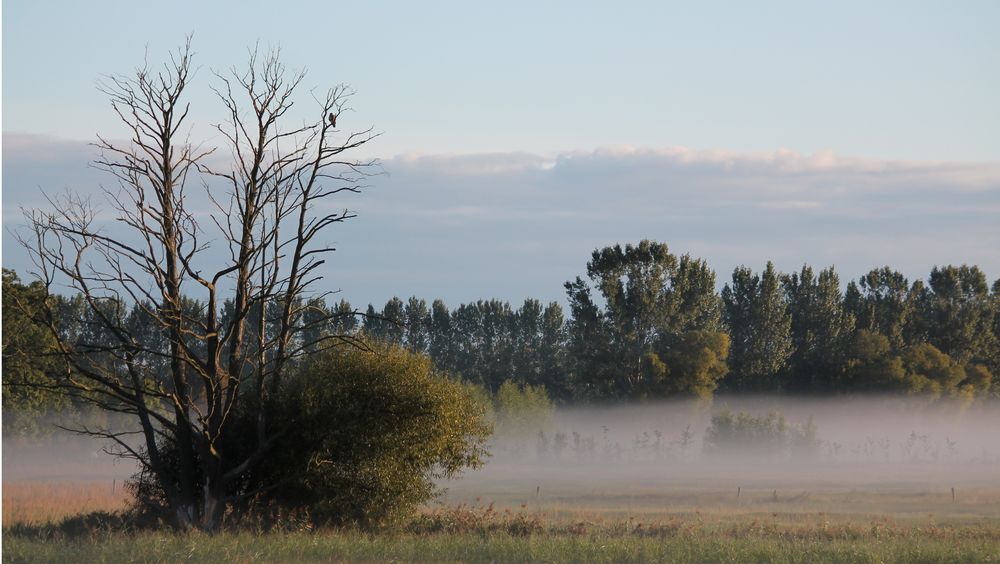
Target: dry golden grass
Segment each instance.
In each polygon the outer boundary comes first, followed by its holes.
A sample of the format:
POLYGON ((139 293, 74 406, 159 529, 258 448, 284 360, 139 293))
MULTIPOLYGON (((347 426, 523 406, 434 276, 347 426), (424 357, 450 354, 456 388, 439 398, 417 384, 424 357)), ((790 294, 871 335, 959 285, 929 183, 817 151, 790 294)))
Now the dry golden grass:
POLYGON ((56 522, 68 517, 98 511, 115 511, 125 508, 129 497, 121 481, 104 480, 98 481, 19 481, 4 481, 2 488, 2 515, 4 527, 20 524, 40 524, 56 522))

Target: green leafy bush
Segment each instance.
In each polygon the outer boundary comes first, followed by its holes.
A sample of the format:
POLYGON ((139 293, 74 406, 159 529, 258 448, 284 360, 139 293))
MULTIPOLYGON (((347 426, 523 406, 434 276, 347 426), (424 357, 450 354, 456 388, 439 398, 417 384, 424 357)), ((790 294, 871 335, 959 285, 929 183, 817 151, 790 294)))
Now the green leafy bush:
MULTIPOLYGON (((335 524, 377 526, 398 520, 438 493, 433 479, 454 477, 464 469, 481 467, 487 454, 484 443, 492 431, 481 403, 470 392, 469 387, 435 371, 427 357, 393 346, 373 343, 367 351, 348 346, 318 354, 293 375, 275 406, 281 420, 287 422, 287 431, 267 458, 231 489, 231 495, 240 499, 232 511, 267 526, 279 521, 300 520, 312 525, 335 524)), ((234 452, 252 452, 256 419, 254 410, 229 415, 237 419, 223 445, 234 452)), ((132 487, 139 493, 140 509, 156 509, 164 485, 152 483, 150 476, 140 475, 132 487)))

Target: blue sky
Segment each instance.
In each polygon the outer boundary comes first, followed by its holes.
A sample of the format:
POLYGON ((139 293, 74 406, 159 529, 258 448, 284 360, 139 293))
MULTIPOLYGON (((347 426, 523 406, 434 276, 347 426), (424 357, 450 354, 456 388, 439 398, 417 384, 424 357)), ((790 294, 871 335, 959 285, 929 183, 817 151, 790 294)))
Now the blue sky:
MULTIPOLYGON (((362 216, 337 234, 342 250, 330 281, 354 302, 383 301, 394 293, 441 296, 452 302, 483 297, 560 299, 562 282, 581 272, 591 249, 601 245, 653 237, 707 258, 723 280, 735 264, 761 265, 770 258, 788 271, 804 263, 834 264, 850 278, 875 265, 890 264, 917 278, 942 262, 979 263, 994 279, 1000 272, 1000 20, 999 2, 499 2, 481 6, 467 2, 285 2, 171 2, 18 2, 3 4, 3 226, 16 228, 18 205, 37 205, 38 189, 94 191, 103 179, 87 166, 86 140, 120 133, 104 97, 93 86, 102 75, 127 72, 141 62, 145 48, 155 63, 192 33, 201 68, 190 91, 195 121, 205 125, 221 118, 211 92, 212 71, 243 63, 249 45, 280 46, 289 66, 308 68, 308 87, 347 82, 358 91, 349 120, 385 132, 367 151, 385 159, 389 176, 350 203, 362 216)), ((5 234, 3 264, 20 268, 24 259, 5 234)), ((217 142, 203 125, 191 134, 217 142)))

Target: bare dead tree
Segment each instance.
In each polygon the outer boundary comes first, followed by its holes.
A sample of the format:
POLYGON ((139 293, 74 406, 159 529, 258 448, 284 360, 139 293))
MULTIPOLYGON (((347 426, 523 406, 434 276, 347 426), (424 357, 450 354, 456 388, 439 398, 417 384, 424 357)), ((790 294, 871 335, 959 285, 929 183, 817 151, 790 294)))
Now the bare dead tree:
POLYGON ((313 120, 288 128, 294 96, 306 75, 287 71, 276 51, 262 55, 253 49, 245 69, 216 74, 216 92, 228 116, 216 129, 226 141, 232 158, 227 168, 208 163, 214 149, 204 149, 181 136, 190 111, 183 97, 193 71, 190 40, 159 71, 142 66, 131 76, 109 78, 101 87, 131 138, 124 143, 98 137, 102 155, 96 165, 117 179, 117 190, 105 190, 117 221, 124 225, 129 235, 113 236, 103 229, 91 201, 72 194, 50 199, 51 209, 27 211, 31 234, 22 237, 47 288, 62 283, 81 296, 90 314, 113 339, 100 346, 61 339, 51 307, 42 320, 59 341, 59 351, 71 367, 58 387, 103 409, 133 415, 138 422, 139 448, 128 432, 86 427, 82 432, 114 441, 120 454, 134 458, 165 488, 166 504, 177 527, 217 531, 229 507, 252 492, 233 493, 229 486, 260 462, 296 422, 274 419, 272 403, 295 359, 349 337, 310 331, 328 320, 322 315, 302 315, 321 293, 313 291, 326 256, 334 250, 323 237, 330 227, 354 217, 348 209, 331 207, 337 194, 360 191, 368 177, 379 172, 377 161, 351 159, 348 155, 377 136, 371 128, 343 135, 329 116, 342 115, 353 92, 339 85, 317 99, 313 120), (233 412, 249 406, 256 410, 256 436, 250 453, 236 457, 222 448, 233 412), (165 336, 163 344, 138 335, 108 303, 137 303, 165 336), (185 191, 197 176, 215 208, 208 214, 189 206, 185 191), (220 262, 218 248, 209 254, 212 245, 225 249, 228 259, 220 262), (192 295, 202 299, 203 307, 190 308, 192 295), (163 452, 163 444, 176 445, 172 457, 163 452))

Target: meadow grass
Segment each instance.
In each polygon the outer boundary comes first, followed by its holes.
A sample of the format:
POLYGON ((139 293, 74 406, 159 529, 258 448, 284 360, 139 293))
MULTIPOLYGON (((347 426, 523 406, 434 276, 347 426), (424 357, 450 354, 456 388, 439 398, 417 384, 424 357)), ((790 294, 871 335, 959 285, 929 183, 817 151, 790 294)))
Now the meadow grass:
MULTIPOLYGON (((717 502, 715 492, 676 494, 688 502, 676 511, 635 511, 624 517, 614 506, 619 492, 604 500, 590 500, 574 511, 568 500, 560 499, 554 512, 551 503, 517 503, 513 494, 499 504, 472 503, 428 508, 410 522, 377 532, 348 529, 293 529, 278 531, 231 530, 216 535, 128 529, 127 521, 108 513, 93 513, 87 518, 64 518, 76 511, 119 509, 125 501, 121 491, 88 482, 40 484, 4 483, 3 562, 324 562, 335 561, 608 562, 1000 562, 1000 523, 991 504, 982 505, 970 498, 969 503, 980 511, 945 511, 954 504, 936 498, 925 506, 938 514, 906 512, 898 515, 818 512, 812 504, 827 507, 824 495, 775 497, 753 492, 732 508, 717 502)), ((885 492, 880 502, 905 507, 913 494, 900 494, 899 500, 885 492)))
POLYGON ((828 538, 749 531, 739 535, 717 535, 702 531, 687 531, 667 536, 622 535, 604 531, 575 534, 548 532, 520 535, 507 533, 443 532, 423 534, 403 533, 368 534, 355 531, 320 531, 310 532, 255 534, 251 533, 224 533, 219 535, 150 533, 133 535, 118 533, 97 533, 83 538, 55 540, 5 535, 3 555, 4 562, 251 562, 391 561, 620 562, 660 561, 672 562, 996 562, 1000 556, 1000 542, 995 538, 940 538, 933 536, 867 536, 860 538, 828 538))

